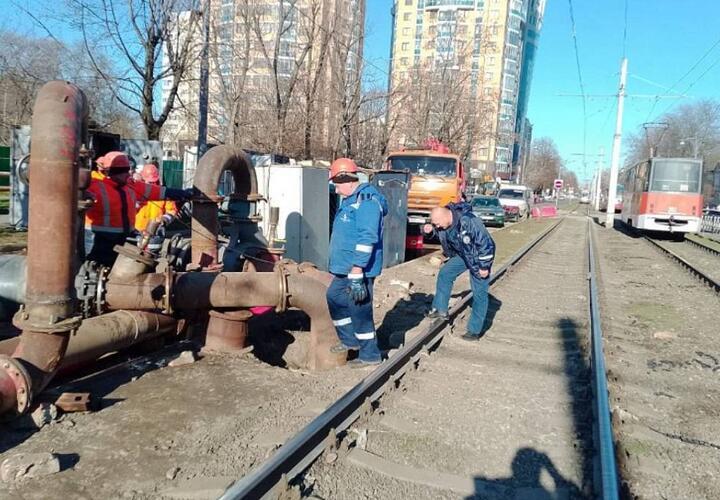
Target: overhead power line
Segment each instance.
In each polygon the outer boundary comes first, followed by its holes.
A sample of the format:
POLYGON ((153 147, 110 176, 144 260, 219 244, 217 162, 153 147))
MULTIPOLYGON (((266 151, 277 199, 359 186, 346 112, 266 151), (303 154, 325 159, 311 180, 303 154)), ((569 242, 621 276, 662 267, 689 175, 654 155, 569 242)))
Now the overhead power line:
MULTIPOLYGON (((720 45, 720 37, 705 52, 679 79, 668 88, 668 94, 674 89, 688 76, 712 53, 714 49, 720 45)), ((707 70, 682 93, 683 94, 696 83, 713 67, 719 62, 717 61, 707 70)), ((658 103, 659 99, 656 99, 647 116, 645 121, 649 120, 658 103)), ((666 112, 668 108, 663 112, 666 112)))
POLYGON ((571 22, 573 43, 574 48, 576 65, 580 90, 582 98, 583 122, 583 152, 586 152, 587 134, 587 100, 582 76, 579 52, 576 31, 576 25, 572 0, 568 0, 570 18, 571 22))

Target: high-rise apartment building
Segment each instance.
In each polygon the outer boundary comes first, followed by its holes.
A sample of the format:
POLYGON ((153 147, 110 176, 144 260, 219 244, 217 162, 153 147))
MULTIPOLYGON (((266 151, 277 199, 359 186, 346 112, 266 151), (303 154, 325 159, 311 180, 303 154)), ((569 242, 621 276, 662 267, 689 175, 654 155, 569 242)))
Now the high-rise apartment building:
POLYGON ((391 133, 390 148, 408 145, 423 139, 423 135, 433 135, 450 144, 453 149, 466 156, 468 164, 475 175, 485 172, 507 179, 514 177, 523 160, 530 130, 526 115, 533 65, 546 0, 395 0, 391 68, 391 94, 389 114, 391 133))
MULTIPOLYGON (((209 45, 209 67, 208 142, 237 144, 242 147, 298 157, 330 157, 343 152, 344 146, 352 143, 353 125, 347 118, 359 101, 364 17, 364 0, 221 0, 212 2, 209 45)), ((172 114, 163 131, 163 136, 171 141, 197 137, 197 97, 199 93, 199 64, 184 80, 182 94, 190 94, 172 114)), ((202 43, 201 30, 196 30, 197 44, 202 43)))

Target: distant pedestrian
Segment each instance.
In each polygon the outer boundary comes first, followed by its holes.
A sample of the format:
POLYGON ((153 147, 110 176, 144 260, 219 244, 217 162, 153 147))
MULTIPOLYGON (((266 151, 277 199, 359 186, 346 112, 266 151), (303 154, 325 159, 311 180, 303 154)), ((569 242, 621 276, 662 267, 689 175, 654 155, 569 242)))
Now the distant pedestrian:
POLYGON ((427 233, 436 231, 440 240, 444 255, 448 258, 438 273, 435 296, 430 310, 426 316, 433 318, 447 318, 450 298, 454 282, 464 271, 469 270, 471 288, 473 295, 472 311, 467 327, 467 331, 461 338, 471 341, 477 340, 482 336, 488 305, 488 285, 495 252, 495 243, 480 219, 473 214, 471 206, 466 203, 451 203, 444 207, 437 207, 431 211, 431 224, 426 224, 423 229, 427 233))
POLYGON ((383 218, 388 212, 386 199, 371 185, 359 182, 358 167, 352 159, 341 158, 334 161, 330 170, 330 179, 335 185, 336 192, 344 197, 338 209, 333 222, 329 256, 329 271, 335 276, 327 291, 328 307, 340 341, 337 345, 331 348, 331 352, 338 353, 354 350, 359 351, 358 358, 348 362, 350 366, 359 367, 378 364, 382 361, 378 346, 373 317, 373 290, 374 280, 381 272, 383 261, 383 218))

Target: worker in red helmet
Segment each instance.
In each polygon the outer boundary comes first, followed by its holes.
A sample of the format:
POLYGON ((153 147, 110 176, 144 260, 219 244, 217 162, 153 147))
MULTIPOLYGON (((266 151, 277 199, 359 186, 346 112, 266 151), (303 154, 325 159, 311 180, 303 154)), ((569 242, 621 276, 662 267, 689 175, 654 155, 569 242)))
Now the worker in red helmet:
MULTIPOLYGON (((145 231, 148 225, 152 221, 156 221, 166 225, 171 223, 177 215, 177 207, 174 201, 168 200, 160 200, 156 201, 149 201, 139 202, 135 222, 135 228, 140 232, 145 231)), ((145 164, 140 171, 141 182, 156 186, 160 186, 160 180, 159 169, 153 164, 145 164)))
POLYGON ((330 350, 335 353, 358 351, 358 357, 348 363, 356 368, 381 363, 381 354, 378 346, 373 317, 373 291, 374 279, 381 273, 383 261, 383 218, 388 212, 387 201, 372 185, 360 182, 357 165, 350 158, 339 158, 332 163, 330 171, 330 181, 334 184, 336 192, 343 197, 334 219, 329 252, 329 271, 335 276, 327 291, 328 307, 340 342, 330 350))
POLYGON ((171 199, 176 200, 185 200, 191 197, 190 191, 165 188, 161 186, 140 182, 134 182, 131 178, 131 166, 128 156, 121 152, 113 151, 95 160, 102 177, 95 175, 86 191, 95 202, 85 213, 85 246, 86 258, 106 266, 112 266, 117 255, 113 249, 115 245, 122 245, 135 229, 136 211, 138 204, 151 200, 171 199))

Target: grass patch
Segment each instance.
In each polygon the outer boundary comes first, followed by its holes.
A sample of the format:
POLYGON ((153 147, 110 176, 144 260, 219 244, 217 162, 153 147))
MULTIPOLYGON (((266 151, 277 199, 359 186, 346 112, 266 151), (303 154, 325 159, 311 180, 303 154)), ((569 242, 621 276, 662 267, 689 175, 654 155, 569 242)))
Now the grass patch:
POLYGON ((625 308, 627 314, 631 317, 636 319, 639 323, 647 328, 662 330, 681 331, 683 324, 683 320, 681 312, 674 306, 667 304, 661 304, 641 302, 628 304, 625 308))
POLYGON ((0 228, 0 253, 15 252, 25 248, 27 244, 27 232, 23 231, 17 231, 13 228, 0 228))

